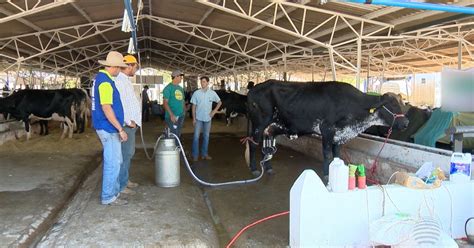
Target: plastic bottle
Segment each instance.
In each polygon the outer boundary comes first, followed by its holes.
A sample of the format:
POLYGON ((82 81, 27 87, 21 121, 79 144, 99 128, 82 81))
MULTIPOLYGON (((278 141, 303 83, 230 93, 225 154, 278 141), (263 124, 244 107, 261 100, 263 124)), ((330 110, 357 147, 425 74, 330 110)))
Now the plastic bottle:
POLYGON ((344 161, 337 157, 335 157, 329 166, 330 167, 329 174, 329 187, 332 192, 344 192, 348 190, 349 171, 349 167, 344 164, 344 161))
POLYGON ((349 164, 349 179, 348 186, 349 190, 354 190, 356 187, 356 178, 355 174, 357 169, 357 166, 355 165, 349 164))
POLYGON ((366 184, 366 179, 365 168, 363 164, 361 164, 357 166, 358 174, 358 179, 357 177, 358 184, 358 188, 361 189, 365 189, 367 187, 366 184))
POLYGON ((469 153, 462 153, 454 152, 451 157, 450 176, 449 180, 453 182, 459 183, 464 182, 469 182, 471 178, 471 171, 472 155, 469 153))

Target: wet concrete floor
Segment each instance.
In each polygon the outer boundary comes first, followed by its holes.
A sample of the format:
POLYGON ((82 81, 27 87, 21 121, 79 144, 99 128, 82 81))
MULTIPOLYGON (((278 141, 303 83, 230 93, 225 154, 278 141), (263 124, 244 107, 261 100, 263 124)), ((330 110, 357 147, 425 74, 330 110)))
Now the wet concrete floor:
MULTIPOLYGON (((128 196, 129 205, 120 207, 103 206, 99 204, 99 196, 101 168, 97 169, 79 189, 77 193, 59 219, 55 220, 53 227, 39 244, 40 247, 61 246, 161 246, 223 247, 240 229, 254 221, 276 213, 289 210, 289 191, 293 183, 304 169, 311 168, 321 174, 321 165, 311 158, 290 150, 280 147, 272 162, 276 174, 272 176, 265 175, 259 182, 247 185, 218 188, 204 187, 196 183, 181 164, 181 186, 173 188, 161 188, 154 185, 154 162, 147 159, 143 149, 137 149, 131 168, 131 180, 140 184, 136 195, 128 196)), ((241 125, 226 127, 222 122, 214 121, 209 150, 209 154, 214 160, 193 163, 194 170, 200 178, 212 182, 247 179, 252 177, 244 162, 244 146, 238 142, 244 134, 246 128, 241 125)), ((284 247, 288 245, 289 221, 288 215, 258 225, 248 230, 236 243, 236 247, 284 247)), ((0 215, 3 227, 0 239, 0 246, 11 244, 6 238, 13 229, 4 223, 4 216, 14 215, 17 221, 30 215, 27 210, 15 210, 11 207, 6 209, 2 208, 0 215)), ((24 198, 28 199, 29 211, 41 215, 41 211, 34 208, 34 200, 43 197, 47 201, 45 194, 37 194, 32 191, 30 196, 22 197, 21 193, 9 192, 8 198, 0 192, 0 200, 8 199, 12 207, 17 204, 24 198)), ((162 121, 155 120, 144 126, 146 144, 151 147, 163 128, 162 121)), ((184 129, 183 141, 187 153, 191 154, 192 124, 188 121, 184 129)), ((55 188, 62 183, 52 180, 47 187, 55 188)), ((89 164, 98 164, 93 155, 89 160, 89 164)), ((22 188, 25 180, 12 183, 22 188)), ((73 157, 69 162, 74 165, 79 158, 73 157)), ((49 200, 50 207, 54 207, 54 201, 49 200)), ((36 175, 29 175, 25 178, 35 178, 36 175)), ((12 163, 17 163, 18 159, 12 159, 12 163)), ((137 135, 137 144, 141 143, 137 135)), ((57 175, 53 178, 65 177, 57 175)))

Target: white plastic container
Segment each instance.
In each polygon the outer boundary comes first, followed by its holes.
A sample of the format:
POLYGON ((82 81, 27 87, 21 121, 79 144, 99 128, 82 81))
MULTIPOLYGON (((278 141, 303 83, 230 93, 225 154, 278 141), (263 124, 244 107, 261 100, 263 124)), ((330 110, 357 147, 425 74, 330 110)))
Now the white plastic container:
POLYGON ((329 178, 328 187, 330 191, 339 193, 348 191, 349 171, 349 167, 345 165, 344 161, 337 157, 335 157, 329 166, 329 178))
POLYGON ((458 183, 461 182, 469 182, 471 178, 471 171, 472 155, 469 153, 460 153, 454 152, 451 157, 450 176, 450 181, 458 183))

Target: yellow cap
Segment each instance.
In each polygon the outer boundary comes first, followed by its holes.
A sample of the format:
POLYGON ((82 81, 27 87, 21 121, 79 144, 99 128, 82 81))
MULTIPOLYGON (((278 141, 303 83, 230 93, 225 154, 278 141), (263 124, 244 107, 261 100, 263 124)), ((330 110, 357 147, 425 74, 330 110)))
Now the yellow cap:
POLYGON ((124 56, 123 62, 127 64, 136 64, 138 63, 136 58, 132 55, 128 55, 124 56))

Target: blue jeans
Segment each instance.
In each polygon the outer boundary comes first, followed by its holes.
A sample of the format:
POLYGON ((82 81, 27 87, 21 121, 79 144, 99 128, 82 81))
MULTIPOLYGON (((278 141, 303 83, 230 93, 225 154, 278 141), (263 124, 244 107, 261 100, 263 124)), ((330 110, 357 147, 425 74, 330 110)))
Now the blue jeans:
POLYGON ((177 122, 175 123, 172 122, 171 119, 167 118, 165 118, 165 121, 170 129, 170 131, 179 137, 181 136, 181 130, 183 126, 184 122, 184 116, 180 116, 177 122), (176 127, 176 128, 174 127, 175 125, 176 127))
POLYGON ((120 192, 127 186, 129 178, 129 171, 131 163, 131 160, 135 153, 135 140, 136 128, 124 127, 125 132, 127 133, 128 137, 127 141, 121 143, 121 146, 123 161, 120 167, 119 180, 119 186, 120 192))
POLYGON ((194 132, 192 150, 192 154, 193 158, 198 158, 199 154, 199 137, 202 129, 203 137, 202 147, 201 154, 203 156, 208 156, 208 149, 209 137, 211 126, 212 121, 206 122, 205 122, 197 120, 194 128, 194 132))
POLYGON ((122 151, 120 139, 118 133, 109 133, 103 130, 96 130, 96 131, 103 146, 103 170, 102 181, 101 204, 108 204, 115 201, 119 194, 119 182, 118 178, 122 161, 122 151))

